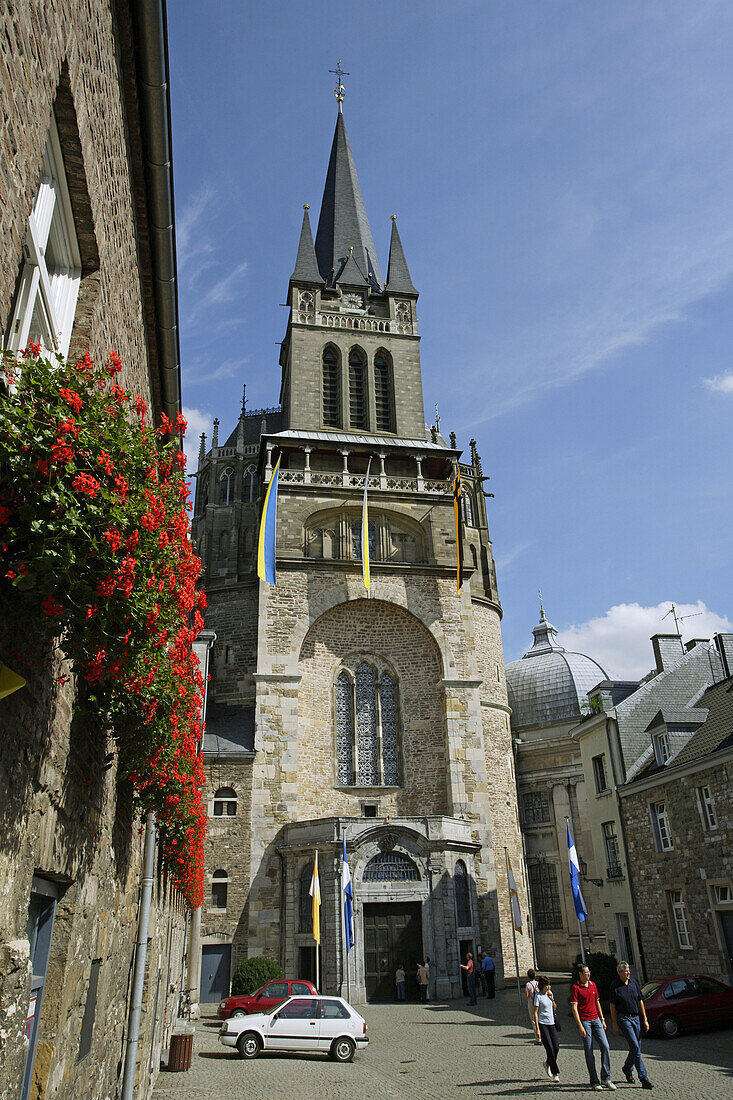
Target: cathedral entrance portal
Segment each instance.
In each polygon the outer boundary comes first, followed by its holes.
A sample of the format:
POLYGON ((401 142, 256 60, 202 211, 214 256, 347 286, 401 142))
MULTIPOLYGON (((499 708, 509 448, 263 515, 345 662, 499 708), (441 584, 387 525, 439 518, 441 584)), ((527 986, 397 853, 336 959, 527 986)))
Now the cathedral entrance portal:
POLYGON ((418 963, 423 959, 421 902, 396 902, 392 903, 364 903, 364 923, 366 993, 368 1001, 394 1001, 396 992, 395 973, 400 964, 404 967, 407 979, 407 997, 414 1000, 417 996, 415 976, 418 963))

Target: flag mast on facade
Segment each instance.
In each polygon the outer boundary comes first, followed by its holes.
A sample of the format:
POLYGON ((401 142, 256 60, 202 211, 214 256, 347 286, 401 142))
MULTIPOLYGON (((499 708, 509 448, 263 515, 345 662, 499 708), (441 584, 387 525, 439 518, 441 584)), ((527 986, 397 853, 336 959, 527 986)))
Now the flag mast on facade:
POLYGON ((312 900, 312 932, 314 940, 316 944, 315 951, 315 961, 316 989, 320 991, 319 972, 320 926, 320 912, 321 898, 318 865, 318 854, 316 850, 314 860, 314 865, 312 879, 309 892, 312 900))
POLYGON ((587 911, 580 886, 580 869, 579 860, 570 828, 569 819, 566 815, 568 853, 571 884, 580 937, 581 959, 585 963, 585 954, 582 930, 582 922, 586 921, 587 911))
POLYGON ((278 474, 281 457, 279 457, 274 469, 265 495, 261 518, 258 545, 257 573, 259 578, 272 585, 276 585, 276 522, 278 474))
POLYGON ((453 483, 453 492, 457 554, 457 570, 456 574, 457 586, 457 591, 460 595, 463 583, 463 533, 461 509, 461 490, 460 471, 457 470, 455 479, 453 483))
POLYGON ((347 1000, 350 1001, 350 984, 349 953, 354 945, 353 896, 353 890, 346 848, 346 836, 345 831, 342 837, 343 846, 342 851, 341 883, 343 898, 343 920, 345 940, 346 954, 347 1000))
POLYGON ((366 589, 370 591, 370 573, 369 550, 368 521, 368 507, 367 490, 371 461, 370 457, 368 464, 365 479, 363 503, 361 531, 362 557, 363 581, 366 589))

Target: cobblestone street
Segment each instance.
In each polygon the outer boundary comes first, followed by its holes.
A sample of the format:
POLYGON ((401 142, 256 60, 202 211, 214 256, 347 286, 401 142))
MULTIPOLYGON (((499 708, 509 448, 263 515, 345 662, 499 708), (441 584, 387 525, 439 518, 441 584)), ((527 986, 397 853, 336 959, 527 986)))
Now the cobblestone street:
MULTIPOLYGON (((532 1045, 525 1010, 518 1010, 516 992, 501 991, 493 1002, 482 999, 476 1010, 459 1002, 427 1005, 372 1005, 359 1007, 369 1024, 370 1046, 350 1064, 338 1065, 320 1056, 265 1054, 247 1063, 218 1044, 219 1020, 210 1012, 198 1023, 191 1072, 171 1074, 161 1071, 153 1099, 226 1100, 237 1095, 259 1100, 281 1097, 296 1100, 405 1100, 428 1097, 442 1099, 496 1096, 529 1097, 555 1091, 565 1098, 589 1095, 584 1059, 572 1020, 563 1018, 559 1063, 562 1081, 556 1086, 544 1078, 542 1048, 532 1045)), ((683 1035, 675 1041, 645 1040, 643 1055, 658 1096, 683 1097, 687 1100, 727 1100, 733 1090, 733 1033, 728 1029, 683 1035)), ((631 1091, 640 1097, 641 1087, 626 1085, 621 1068, 626 1049, 622 1040, 610 1034, 612 1071, 619 1093, 631 1091)))

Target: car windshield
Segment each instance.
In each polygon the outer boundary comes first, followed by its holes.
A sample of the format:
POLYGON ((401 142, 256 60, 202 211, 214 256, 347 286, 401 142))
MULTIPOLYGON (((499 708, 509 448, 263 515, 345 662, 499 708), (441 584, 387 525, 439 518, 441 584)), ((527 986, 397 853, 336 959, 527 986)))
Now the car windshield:
POLYGON ((654 996, 658 991, 662 983, 658 981, 650 981, 643 986, 641 991, 643 999, 648 999, 654 996))

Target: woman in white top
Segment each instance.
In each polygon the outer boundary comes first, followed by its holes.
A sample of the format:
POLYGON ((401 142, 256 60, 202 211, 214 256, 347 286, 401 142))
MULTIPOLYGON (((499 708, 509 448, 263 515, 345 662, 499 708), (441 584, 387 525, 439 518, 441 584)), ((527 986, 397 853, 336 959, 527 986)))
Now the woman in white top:
POLYGON ((557 1056, 559 1049, 559 1042, 555 1020, 555 1003, 548 977, 540 976, 537 981, 538 989, 534 996, 534 1020, 547 1054, 547 1058, 544 1064, 548 1076, 555 1082, 559 1082, 559 1073, 557 1063, 557 1056))

